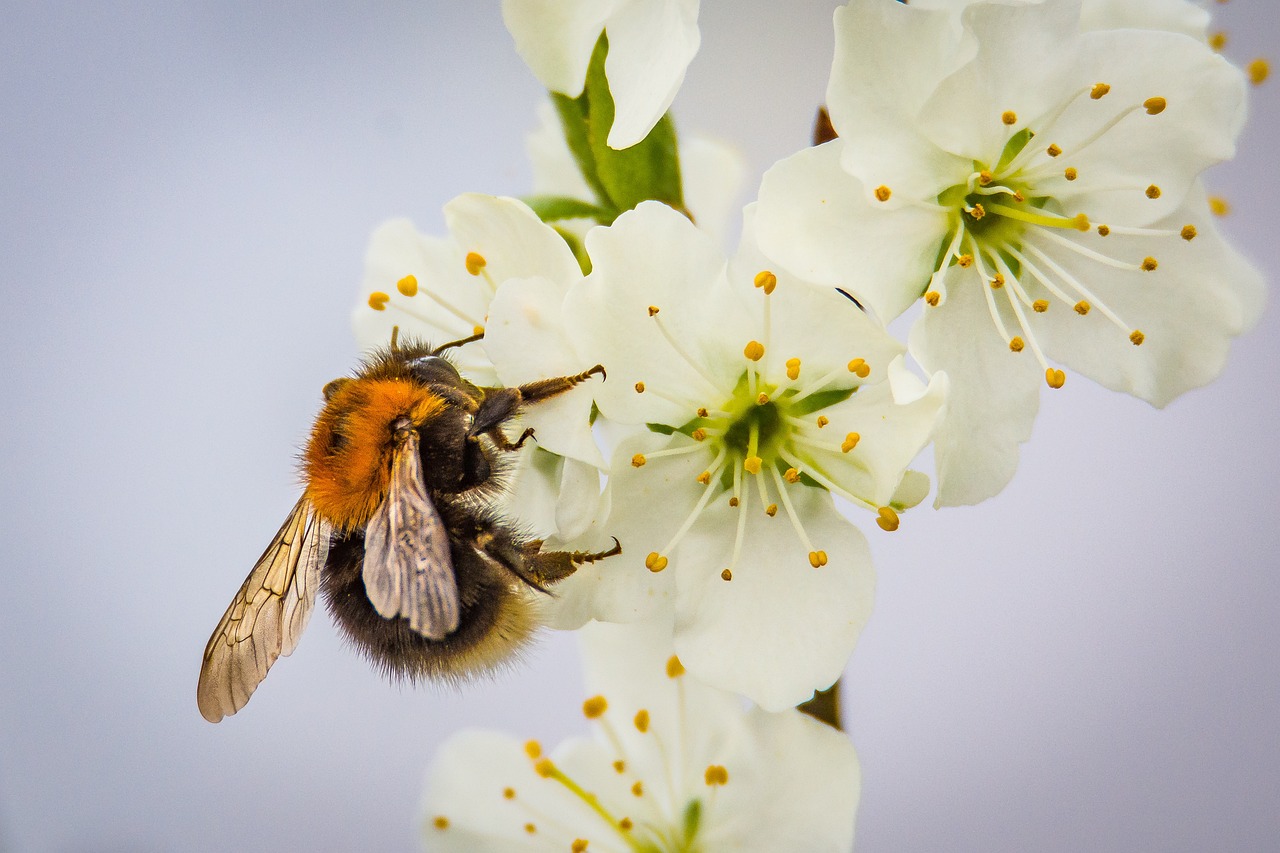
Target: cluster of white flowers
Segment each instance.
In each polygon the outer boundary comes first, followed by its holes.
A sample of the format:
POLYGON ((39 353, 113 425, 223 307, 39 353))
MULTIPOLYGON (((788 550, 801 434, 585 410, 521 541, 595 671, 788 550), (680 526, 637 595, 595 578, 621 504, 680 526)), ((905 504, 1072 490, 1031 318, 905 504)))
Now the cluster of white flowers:
POLYGON ((528 201, 468 194, 446 204, 447 238, 424 237, 400 219, 374 233, 355 329, 362 345, 385 346, 393 327, 436 342, 485 333, 456 357, 464 375, 481 384, 514 385, 604 364, 608 381, 585 384, 525 413, 538 446, 524 450, 508 510, 541 536, 585 550, 619 539, 622 555, 584 567, 555 588, 548 623, 583 632, 591 698, 583 708, 599 735, 544 756, 540 746, 489 733, 459 734, 431 772, 423 829, 430 850, 849 850, 860 781, 849 740, 794 710, 840 677, 871 610, 875 581, 864 527, 888 532, 930 492, 929 477, 908 467, 932 443, 939 506, 977 503, 1004 489, 1036 416, 1042 384, 1062 389, 1071 371, 1160 406, 1221 372, 1230 342, 1260 315, 1262 278, 1217 232, 1201 177, 1206 167, 1230 157, 1245 114, 1245 76, 1206 43, 1207 12, 1184 0, 853 0, 835 12, 836 51, 825 102, 837 137, 775 163, 742 215, 738 249, 722 251, 742 162, 719 145, 676 141, 664 117, 699 43, 697 0, 503 0, 503 14, 519 52, 556 99, 531 142, 540 195, 528 201), (922 302, 905 346, 883 326, 922 302), (771 793, 784 784, 794 793, 781 808, 771 793))

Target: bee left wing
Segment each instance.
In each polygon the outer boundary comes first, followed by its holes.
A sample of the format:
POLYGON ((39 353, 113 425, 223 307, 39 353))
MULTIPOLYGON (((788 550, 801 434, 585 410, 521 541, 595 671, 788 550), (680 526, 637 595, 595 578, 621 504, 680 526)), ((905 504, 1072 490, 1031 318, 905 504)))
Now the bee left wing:
POLYGON ((320 572, 328 556, 331 527, 317 516, 306 496, 299 500, 242 585, 209 640, 204 653, 197 694, 198 705, 203 717, 213 723, 242 709, 277 657, 292 654, 313 609, 320 572))
POLYGON ((426 490, 422 475, 417 432, 411 431, 395 452, 388 493, 368 524, 365 533, 365 552, 362 572, 368 598, 379 614, 388 619, 402 617, 408 620, 412 630, 429 639, 441 640, 458 627, 460 606, 446 529, 426 490))

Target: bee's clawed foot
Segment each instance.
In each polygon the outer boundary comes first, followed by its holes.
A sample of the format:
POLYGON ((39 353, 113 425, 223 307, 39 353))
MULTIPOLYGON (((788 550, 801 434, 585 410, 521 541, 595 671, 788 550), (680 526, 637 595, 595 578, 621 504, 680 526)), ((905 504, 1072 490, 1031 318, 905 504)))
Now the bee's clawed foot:
POLYGON ((603 365, 598 364, 571 378, 571 382, 575 385, 590 378, 594 375, 600 375, 603 381, 607 379, 607 374, 603 365))
POLYGON ((518 439, 506 449, 513 450, 517 450, 523 447, 523 446, 527 440, 534 437, 536 431, 531 427, 527 427, 522 433, 518 439))
POLYGON ((616 537, 611 537, 613 541, 613 547, 604 551, 594 552, 574 552, 571 556, 572 562, 576 565, 593 562, 609 557, 618 555, 622 553, 620 542, 616 537))

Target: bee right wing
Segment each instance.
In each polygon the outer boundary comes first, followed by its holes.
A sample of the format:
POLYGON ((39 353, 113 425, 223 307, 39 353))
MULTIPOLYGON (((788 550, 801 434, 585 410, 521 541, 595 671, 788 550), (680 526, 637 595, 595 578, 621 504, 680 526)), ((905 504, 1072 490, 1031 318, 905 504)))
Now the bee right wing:
POLYGON ((459 622, 460 608, 447 531, 426 490, 422 475, 417 432, 411 431, 395 452, 387 496, 375 512, 365 531, 365 552, 362 572, 368 598, 379 614, 388 619, 402 617, 408 620, 412 630, 429 639, 440 640, 456 629, 459 622))
POLYGON ((213 723, 242 709, 275 660, 294 651, 313 608, 321 569, 327 560, 332 527, 317 516, 307 498, 300 499, 237 593, 206 646, 197 692, 198 705, 203 717, 213 723))

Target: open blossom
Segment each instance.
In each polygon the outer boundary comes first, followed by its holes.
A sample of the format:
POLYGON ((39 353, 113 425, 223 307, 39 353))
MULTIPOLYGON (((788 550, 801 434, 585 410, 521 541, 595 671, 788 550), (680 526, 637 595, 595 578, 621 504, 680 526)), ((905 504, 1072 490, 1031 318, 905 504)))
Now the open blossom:
MULTIPOLYGON (((905 5, 889 0, 856 0, 836 13, 837 48, 827 100, 839 139, 781 161, 765 176, 757 218, 761 245, 773 260, 808 279, 847 287, 887 322, 923 297, 925 309, 910 333, 910 353, 929 371, 946 370, 952 386, 946 418, 936 440, 939 504, 975 503, 1000 491, 1016 469, 1018 443, 1029 437, 1042 383, 1060 389, 1068 376, 1055 362, 1159 406, 1212 379, 1222 370, 1230 340, 1257 319, 1263 297, 1260 276, 1217 235, 1198 178, 1205 168, 1232 155, 1245 108, 1242 74, 1198 40, 1166 30, 1186 6, 1155 3, 1169 14, 1151 28, 1081 29, 1079 1, 905 5)), ((1107 26, 1103 13, 1087 26, 1107 26)))
MULTIPOLYGON (((358 341, 367 348, 387 346, 394 325, 401 335, 440 344, 484 332, 484 339, 452 350, 449 354, 466 378, 477 384, 513 386, 553 376, 575 374, 591 366, 575 353, 563 333, 556 309, 513 316, 501 294, 508 291, 537 293, 545 306, 558 306, 569 286, 581 278, 581 269, 562 237, 516 199, 465 193, 444 207, 448 237, 423 236, 405 219, 388 220, 373 233, 367 253, 363 292, 367 298, 357 307, 353 320, 358 341)), ((599 496, 599 471, 606 464, 590 431, 591 388, 588 383, 523 411, 522 425, 533 428, 536 446, 522 451, 512 503, 517 516, 543 536, 558 532, 563 539, 580 533, 594 513, 599 496)))
POLYGON ((861 780, 856 755, 847 737, 793 709, 779 714, 744 708, 738 698, 697 682, 670 651, 670 627, 591 624, 581 631, 589 697, 581 708, 593 727, 593 737, 571 739, 548 754, 538 743, 495 732, 463 731, 444 744, 428 775, 421 828, 425 849, 438 853, 524 850, 635 853, 714 853, 718 851, 842 853, 851 849, 861 780))
POLYGON ((604 67, 615 106, 615 115, 606 143, 615 150, 630 147, 644 139, 670 106, 684 78, 685 72, 701 42, 697 22, 699 0, 502 0, 503 18, 520 55, 547 89, 576 98, 582 92, 592 52, 602 32, 608 36, 609 50, 604 67))
POLYGON ((898 526, 897 510, 920 501, 928 487, 918 475, 906 476, 906 466, 928 441, 943 404, 946 377, 937 377, 927 388, 901 366, 902 347, 850 300, 769 272, 751 247, 750 225, 741 255, 729 265, 714 242, 685 217, 662 204, 647 202, 586 236, 594 272, 570 290, 563 306, 566 327, 581 353, 607 366, 610 380, 594 390, 603 420, 640 429, 615 450, 607 492, 609 512, 596 529, 621 541, 624 553, 604 566, 585 566, 558 588, 556 624, 570 628, 590 618, 626 622, 675 608, 675 648, 690 670, 709 683, 743 693, 770 711, 794 705, 837 679, 869 614, 874 583, 866 540, 837 509, 832 496, 866 510, 886 530, 898 526), (818 328, 840 330, 840 335, 814 334, 818 328))

